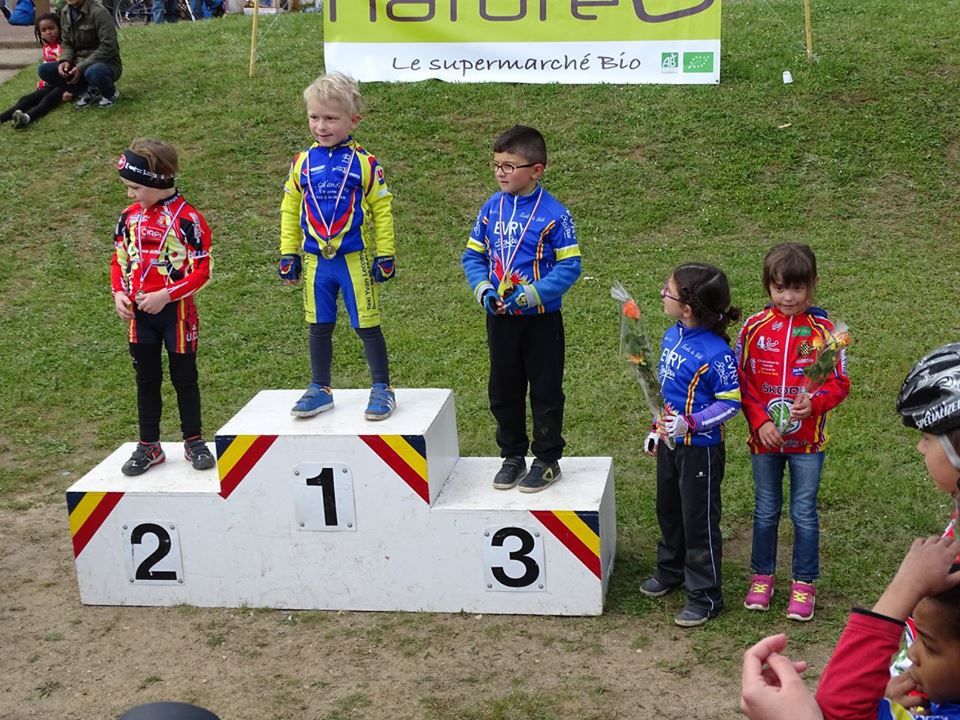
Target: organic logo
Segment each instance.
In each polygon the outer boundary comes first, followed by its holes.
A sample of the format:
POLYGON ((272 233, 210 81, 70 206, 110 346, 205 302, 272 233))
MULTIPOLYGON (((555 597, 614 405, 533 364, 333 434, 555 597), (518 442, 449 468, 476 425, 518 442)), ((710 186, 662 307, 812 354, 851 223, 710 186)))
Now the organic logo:
POLYGON ((674 73, 679 71, 679 52, 662 52, 660 65, 662 73, 674 73))
POLYGON ((683 55, 683 72, 688 73, 710 73, 714 72, 714 52, 685 52, 683 55))

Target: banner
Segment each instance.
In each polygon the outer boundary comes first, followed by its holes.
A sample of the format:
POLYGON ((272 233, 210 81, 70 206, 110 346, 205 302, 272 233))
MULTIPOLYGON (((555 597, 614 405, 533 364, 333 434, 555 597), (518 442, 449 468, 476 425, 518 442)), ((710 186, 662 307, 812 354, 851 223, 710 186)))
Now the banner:
POLYGON ((324 10, 325 65, 328 71, 342 71, 361 81, 405 82, 436 79, 454 82, 718 84, 720 63, 721 0, 481 0, 326 0, 324 10))

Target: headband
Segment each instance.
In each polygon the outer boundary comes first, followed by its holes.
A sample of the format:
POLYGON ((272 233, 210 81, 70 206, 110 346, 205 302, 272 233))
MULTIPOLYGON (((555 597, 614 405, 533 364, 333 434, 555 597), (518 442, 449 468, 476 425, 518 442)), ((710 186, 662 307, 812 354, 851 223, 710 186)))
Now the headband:
POLYGON ((168 189, 174 187, 174 175, 164 175, 151 171, 147 159, 127 148, 119 158, 117 165, 120 177, 143 186, 158 189, 168 189))

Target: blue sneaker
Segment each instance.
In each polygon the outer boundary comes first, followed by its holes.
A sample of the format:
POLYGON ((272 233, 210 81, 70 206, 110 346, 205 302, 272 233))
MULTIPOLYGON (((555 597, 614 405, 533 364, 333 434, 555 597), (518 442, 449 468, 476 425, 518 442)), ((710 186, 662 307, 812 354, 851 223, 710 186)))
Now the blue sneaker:
POLYGON ((371 388, 368 405, 365 411, 365 419, 374 421, 383 420, 389 417, 395 411, 396 403, 394 389, 385 383, 374 383, 371 388))
POLYGON ((302 396, 295 404, 291 410, 291 415, 298 417, 311 417, 331 409, 334 407, 334 403, 331 388, 314 383, 310 383, 307 389, 302 396))

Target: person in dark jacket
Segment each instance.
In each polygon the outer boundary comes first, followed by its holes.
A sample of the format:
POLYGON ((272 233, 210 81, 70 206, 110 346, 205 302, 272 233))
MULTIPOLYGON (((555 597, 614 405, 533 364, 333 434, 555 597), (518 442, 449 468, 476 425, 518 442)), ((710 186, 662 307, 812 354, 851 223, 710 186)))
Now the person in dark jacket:
POLYGON ((115 84, 123 71, 117 38, 116 25, 108 10, 94 0, 67 0, 61 14, 62 38, 62 52, 59 62, 42 64, 38 71, 40 78, 51 85, 67 85, 79 98, 75 103, 79 109, 96 103, 101 107, 110 107, 119 97, 115 84))

